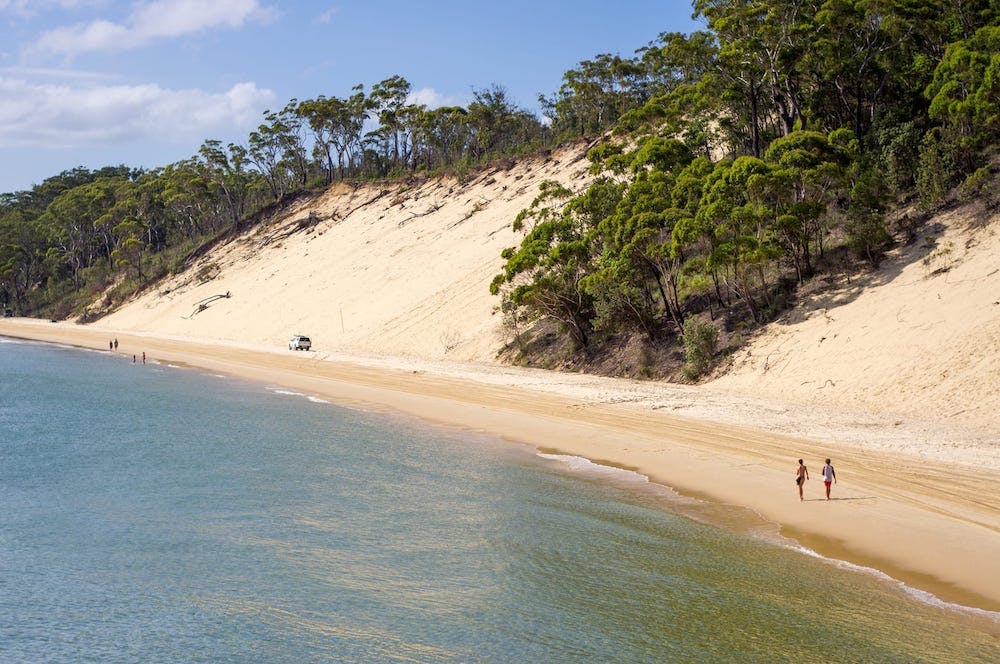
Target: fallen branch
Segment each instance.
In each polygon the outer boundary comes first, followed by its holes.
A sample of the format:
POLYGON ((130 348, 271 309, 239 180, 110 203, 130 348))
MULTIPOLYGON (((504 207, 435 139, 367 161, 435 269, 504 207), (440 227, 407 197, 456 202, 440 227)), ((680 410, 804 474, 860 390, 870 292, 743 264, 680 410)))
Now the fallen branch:
POLYGON ((211 303, 219 299, 227 298, 231 298, 231 294, 228 290, 226 293, 214 295, 197 302, 194 309, 190 315, 182 318, 187 319, 193 318, 197 314, 208 308, 211 303))

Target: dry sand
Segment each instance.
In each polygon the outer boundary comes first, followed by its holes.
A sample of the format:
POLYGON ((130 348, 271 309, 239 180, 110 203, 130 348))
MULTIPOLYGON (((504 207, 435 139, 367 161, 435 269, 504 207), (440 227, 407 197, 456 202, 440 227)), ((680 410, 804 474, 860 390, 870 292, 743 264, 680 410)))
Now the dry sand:
POLYGON ((557 180, 577 191, 589 182, 582 146, 479 174, 467 183, 446 179, 397 184, 334 187, 202 256, 194 266, 95 324, 86 326, 25 320, 0 320, 0 334, 106 349, 109 338, 119 337, 121 352, 279 384, 335 401, 394 411, 637 470, 679 491, 752 513, 823 554, 879 569, 948 601, 1000 612, 1000 264, 1000 219, 981 210, 943 217, 934 233, 894 253, 874 275, 816 296, 760 334, 735 360, 730 374, 698 387, 611 379, 499 366, 494 355, 506 335, 486 286, 501 266, 500 251, 520 241, 509 224, 530 203, 543 180, 557 180), (819 469, 829 455, 841 478, 830 503, 823 501, 819 469), (798 501, 793 476, 800 456, 812 471, 805 504, 798 501), (311 336, 316 348, 307 354, 287 351, 287 339, 297 332, 311 336))
POLYGON ((519 211, 529 206, 543 181, 555 180, 578 192, 591 180, 583 146, 483 171, 465 183, 449 178, 364 186, 337 185, 316 199, 301 201, 276 218, 200 258, 193 267, 101 321, 107 327, 283 347, 292 334, 308 334, 320 348, 349 352, 480 361, 493 361, 503 336, 500 315, 493 312, 500 302, 489 294, 489 282, 502 267, 501 250, 521 242, 510 226, 519 211), (214 299, 200 312, 198 303, 225 293, 230 297, 214 299), (310 212, 319 223, 308 225, 310 212))
POLYGON ((973 205, 954 210, 936 218, 924 235, 911 244, 894 251, 878 271, 848 283, 842 277, 835 286, 811 298, 764 330, 751 345, 736 355, 732 371, 715 382, 716 387, 737 394, 752 392, 775 398, 875 413, 889 413, 902 418, 931 418, 950 426, 977 428, 991 438, 996 452, 996 434, 1000 429, 1000 216, 973 205))

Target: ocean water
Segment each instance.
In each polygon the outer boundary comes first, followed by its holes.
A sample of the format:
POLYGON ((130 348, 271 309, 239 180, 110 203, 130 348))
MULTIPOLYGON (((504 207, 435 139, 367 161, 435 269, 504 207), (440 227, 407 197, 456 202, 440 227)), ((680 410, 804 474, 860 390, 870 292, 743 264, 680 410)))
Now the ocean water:
POLYGON ((0 662, 776 662, 919 662, 1000 661, 995 616, 955 609, 905 591, 900 584, 751 536, 723 530, 685 516, 685 500, 636 476, 462 431, 441 430, 376 413, 348 409, 280 389, 168 366, 134 364, 117 355, 0 339, 0 662))

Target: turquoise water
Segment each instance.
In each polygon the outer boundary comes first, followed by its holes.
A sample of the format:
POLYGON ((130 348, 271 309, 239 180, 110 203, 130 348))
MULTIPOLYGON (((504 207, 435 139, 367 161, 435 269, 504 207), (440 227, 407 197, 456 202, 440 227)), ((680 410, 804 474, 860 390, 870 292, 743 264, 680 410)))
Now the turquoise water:
POLYGON ((895 584, 744 535, 726 532, 678 514, 680 499, 627 473, 613 472, 469 433, 439 430, 381 415, 339 407, 268 387, 161 365, 133 365, 118 355, 0 340, 0 662, 522 662, 823 661, 827 662, 1000 661, 994 619, 916 600, 895 584))

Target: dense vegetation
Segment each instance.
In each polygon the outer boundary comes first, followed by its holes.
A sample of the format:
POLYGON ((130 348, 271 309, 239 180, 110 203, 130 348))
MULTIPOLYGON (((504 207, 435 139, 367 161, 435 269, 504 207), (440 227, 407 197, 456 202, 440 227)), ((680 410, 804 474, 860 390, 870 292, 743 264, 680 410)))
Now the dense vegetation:
MULTIPOLYGON (((995 2, 948 0, 697 0, 693 6, 709 30, 688 35, 666 34, 629 60, 604 55, 567 74, 557 96, 546 101, 556 131, 591 133, 613 128, 613 134, 589 153, 595 180, 585 191, 574 193, 550 183, 515 223, 526 234, 521 246, 505 251, 506 264, 492 285, 515 332, 552 322, 571 340, 572 361, 584 364, 599 349, 628 336, 641 335, 647 348, 684 347, 689 378, 707 370, 721 329, 749 328, 767 321, 787 307, 798 287, 832 264, 831 249, 837 249, 838 263, 877 264, 896 232, 887 213, 902 202, 926 211, 940 204, 956 184, 968 195, 995 195, 1000 121, 1000 35, 995 2)), ((523 333, 517 336, 522 357, 534 358, 523 333)))
POLYGON ((221 235, 243 229, 258 218, 260 212, 301 191, 323 187, 340 180, 397 177, 421 170, 462 172, 500 156, 510 156, 551 144, 554 136, 537 117, 518 108, 501 86, 477 90, 467 107, 426 108, 409 102, 411 85, 395 75, 372 86, 367 93, 360 84, 345 98, 321 96, 315 99, 290 101, 281 111, 268 111, 244 144, 227 144, 207 139, 192 158, 147 172, 120 166, 91 170, 78 168, 61 173, 26 191, 0 195, 0 302, 20 313, 46 314, 59 318, 77 314, 95 315, 164 274, 183 269, 192 254, 221 235), (85 310, 100 296, 102 302, 85 310))
POLYGON ((1000 28, 996 0, 697 0, 693 7, 707 29, 689 34, 666 33, 628 58, 603 53, 565 73, 558 91, 540 98, 543 118, 519 108, 501 85, 476 90, 469 105, 429 109, 411 102, 410 83, 398 76, 336 96, 289 102, 281 111, 269 111, 242 145, 207 140, 192 158, 149 171, 118 167, 66 170, 29 190, 0 196, 0 301, 20 313, 61 317, 99 313, 165 274, 183 269, 209 242, 254 223, 267 210, 294 195, 338 181, 406 176, 416 171, 462 173, 499 157, 522 154, 580 137, 604 137, 589 154, 595 181, 582 193, 549 184, 515 222, 525 241, 504 253, 506 264, 491 286, 515 330, 555 322, 580 357, 622 336, 641 337, 651 347, 685 347, 692 377, 708 368, 721 328, 766 322, 788 304, 797 287, 828 266, 835 249, 875 265, 894 236, 889 211, 902 200, 931 210, 959 185, 968 194, 994 192, 1000 122, 1000 28))

